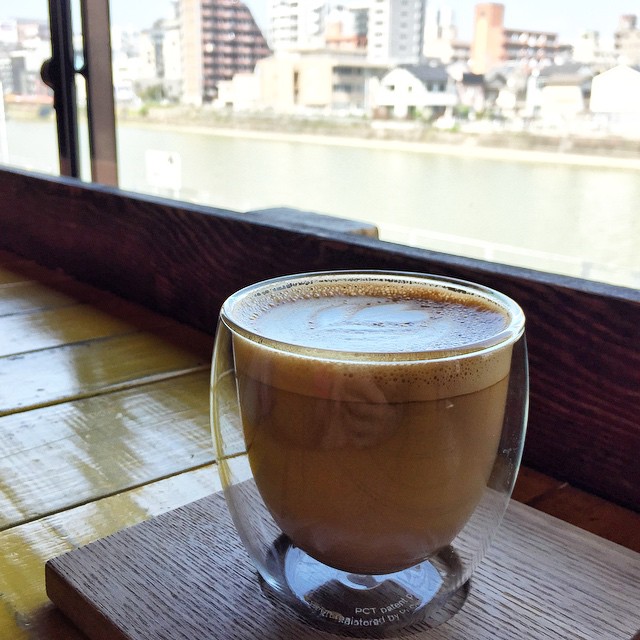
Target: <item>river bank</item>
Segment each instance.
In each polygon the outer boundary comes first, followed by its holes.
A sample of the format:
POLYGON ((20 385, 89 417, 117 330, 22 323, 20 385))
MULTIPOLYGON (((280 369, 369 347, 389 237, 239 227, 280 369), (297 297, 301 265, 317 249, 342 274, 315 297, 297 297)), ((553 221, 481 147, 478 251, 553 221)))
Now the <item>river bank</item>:
MULTIPOLYGON (((204 135, 376 149, 387 149, 425 154, 448 155, 495 160, 600 167, 640 171, 640 140, 626 137, 600 134, 596 135, 580 135, 568 133, 510 130, 509 123, 483 123, 474 131, 461 127, 450 130, 442 130, 426 123, 417 122, 376 120, 348 117, 339 118, 320 115, 297 116, 268 113, 236 113, 211 109, 176 106, 154 106, 141 109, 119 108, 117 116, 118 125, 151 128, 204 135)), ((7 109, 7 116, 15 119, 43 118, 42 114, 22 106, 7 109)), ((45 118, 54 118, 54 114, 47 114, 45 118)))
POLYGON ((509 123, 485 123, 485 130, 472 131, 468 129, 441 130, 427 123, 411 121, 372 120, 361 118, 331 118, 319 115, 296 116, 265 113, 238 113, 181 107, 157 107, 142 111, 121 111, 118 118, 121 124, 134 123, 138 126, 157 126, 177 128, 203 134, 240 137, 368 148, 384 148, 411 152, 454 155, 498 160, 552 163, 640 170, 640 140, 602 134, 589 136, 555 132, 515 131, 509 129, 509 123))

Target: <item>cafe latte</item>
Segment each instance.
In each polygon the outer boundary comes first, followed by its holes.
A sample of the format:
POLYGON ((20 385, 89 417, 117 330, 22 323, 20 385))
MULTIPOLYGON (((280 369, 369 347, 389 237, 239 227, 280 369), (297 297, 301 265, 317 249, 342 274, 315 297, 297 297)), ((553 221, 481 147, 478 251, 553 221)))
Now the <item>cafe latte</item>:
POLYGON ((477 292, 456 290, 439 282, 389 281, 382 277, 365 282, 310 279, 245 297, 229 312, 234 324, 233 345, 240 409, 246 448, 255 483, 276 524, 296 546, 326 565, 357 574, 385 574, 414 566, 448 545, 464 526, 481 499, 494 464, 503 423, 511 359, 511 342, 503 338, 511 318, 501 305, 477 292))

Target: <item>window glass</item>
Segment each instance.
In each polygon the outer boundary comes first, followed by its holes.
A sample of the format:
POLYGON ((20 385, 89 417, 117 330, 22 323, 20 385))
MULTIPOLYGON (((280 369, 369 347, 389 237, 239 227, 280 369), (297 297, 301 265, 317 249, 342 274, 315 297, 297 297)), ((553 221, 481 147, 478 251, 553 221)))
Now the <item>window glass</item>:
POLYGON ((22 2, 0 2, 0 82, 2 98, 0 105, 0 163, 25 169, 54 174, 59 172, 55 118, 51 91, 40 78, 40 69, 44 61, 51 56, 47 0, 26 0, 22 2))
MULTIPOLYGON (((382 239, 467 256, 640 288, 640 181, 637 149, 640 133, 640 24, 623 0, 604 3, 569 1, 561 14, 550 0, 533 3, 477 3, 467 0, 403 3, 387 0, 307 0, 110 0, 113 77, 117 125, 118 177, 121 188, 246 212, 284 206, 375 223, 382 239)), ((25 143, 10 142, 14 116, 8 116, 6 140, 34 163, 54 154, 53 119, 43 124, 37 115, 23 127, 25 143), (47 123, 50 138, 39 132, 47 123)))

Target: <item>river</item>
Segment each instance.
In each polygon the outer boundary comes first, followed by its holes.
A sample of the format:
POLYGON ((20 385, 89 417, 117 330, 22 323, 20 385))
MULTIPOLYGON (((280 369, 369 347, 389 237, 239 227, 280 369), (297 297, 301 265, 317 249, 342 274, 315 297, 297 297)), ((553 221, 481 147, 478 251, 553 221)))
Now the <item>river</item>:
MULTIPOLYGON (((119 126, 118 135, 120 185, 123 189, 176 197, 193 202, 240 211, 286 206, 375 223, 382 239, 468 256, 640 288, 640 170, 546 162, 531 162, 456 153, 437 153, 356 143, 331 144, 328 139, 280 139, 276 136, 229 135, 186 128, 176 129, 129 124, 119 126), (174 177, 176 181, 172 189, 165 188, 174 177)), ((55 128, 51 122, 9 120, 6 129, 10 164, 51 173, 57 172, 55 128)))

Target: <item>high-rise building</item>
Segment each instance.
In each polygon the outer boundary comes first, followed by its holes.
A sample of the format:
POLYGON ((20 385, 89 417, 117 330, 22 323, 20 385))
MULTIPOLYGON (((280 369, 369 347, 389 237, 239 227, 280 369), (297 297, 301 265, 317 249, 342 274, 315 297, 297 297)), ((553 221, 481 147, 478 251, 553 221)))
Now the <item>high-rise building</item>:
POLYGON ((572 47, 567 44, 560 44, 557 33, 519 29, 508 29, 504 27, 504 5, 497 3, 482 3, 475 6, 475 18, 470 65, 473 72, 477 74, 483 74, 502 64, 507 63, 521 67, 526 72, 548 64, 565 62, 570 58, 572 47))
POLYGON ((324 0, 268 0, 267 9, 267 37, 270 47, 275 51, 292 50, 322 46, 322 41, 325 25, 325 19, 331 8, 329 3, 324 0))
POLYGON ((267 11, 268 24, 267 37, 269 45, 274 52, 285 51, 316 50, 324 48, 365 48, 367 40, 367 22, 371 0, 361 0, 347 3, 333 0, 268 0, 267 11))
POLYGON ((182 78, 180 25, 178 17, 178 8, 174 4, 174 16, 157 19, 149 29, 145 29, 138 34, 137 43, 138 54, 137 59, 136 81, 140 88, 153 87, 160 89, 163 97, 171 99, 176 99, 180 97, 182 88, 182 78))
MULTIPOLYGON (((454 15, 452 9, 446 5, 428 2, 425 15, 424 44, 425 49, 433 43, 445 40, 452 40, 456 35, 456 31, 454 23, 454 15)), ((433 57, 428 55, 424 57, 433 57)))
POLYGON ((180 16, 182 51, 183 87, 183 101, 196 104, 213 100, 217 96, 218 84, 222 81, 231 80, 236 73, 251 73, 259 59, 269 56, 271 52, 250 11, 244 3, 237 0, 180 0, 180 16))
POLYGON ((419 62, 422 56, 425 12, 426 0, 372 0, 369 16, 368 31, 368 57, 373 62, 383 62, 387 64, 415 64, 419 62))
POLYGON ((453 11, 448 5, 436 3, 429 1, 427 5, 425 17, 424 38, 422 54, 425 59, 438 59, 445 63, 461 61, 466 63, 469 58, 469 44, 461 42, 457 39, 457 30, 455 24, 453 11))
POLYGON ((636 65, 640 64, 640 31, 637 26, 637 16, 632 14, 628 14, 620 17, 617 30, 614 34, 614 50, 619 62, 623 64, 632 65, 636 65))
POLYGON ((504 61, 503 41, 504 19, 505 9, 504 5, 496 3, 482 3, 475 6, 474 23, 474 29, 471 50, 471 68, 474 73, 482 74, 504 61))

